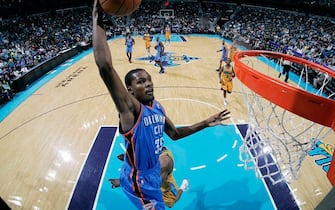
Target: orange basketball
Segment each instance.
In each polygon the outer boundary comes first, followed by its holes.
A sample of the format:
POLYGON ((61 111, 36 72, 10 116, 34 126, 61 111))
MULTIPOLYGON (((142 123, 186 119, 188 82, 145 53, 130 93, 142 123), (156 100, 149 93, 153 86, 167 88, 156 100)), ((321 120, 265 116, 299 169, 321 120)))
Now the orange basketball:
POLYGON ((142 0, 99 0, 99 2, 103 10, 107 13, 114 16, 125 16, 130 14, 136 10, 140 5, 142 0))

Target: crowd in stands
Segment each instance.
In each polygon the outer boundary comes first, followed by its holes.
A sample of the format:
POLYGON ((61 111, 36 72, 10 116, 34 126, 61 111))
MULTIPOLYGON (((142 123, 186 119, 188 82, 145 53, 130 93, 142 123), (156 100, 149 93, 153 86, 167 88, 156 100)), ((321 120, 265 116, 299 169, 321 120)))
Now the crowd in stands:
POLYGON ((152 33, 162 33, 166 25, 168 25, 172 28, 172 32, 180 34, 201 33, 215 33, 215 24, 218 18, 227 11, 233 8, 227 4, 202 3, 178 2, 172 2, 167 6, 162 7, 159 2, 153 3, 141 5, 142 9, 135 12, 132 17, 130 24, 130 29, 135 28, 141 33, 145 32, 149 27, 152 33), (167 10, 173 10, 173 14, 169 14, 167 10), (163 11, 159 10, 163 9, 163 11))
POLYGON ((1 95, 0 102, 5 102, 12 99, 16 92, 11 88, 13 80, 28 72, 33 67, 44 61, 56 56, 61 52, 83 42, 89 42, 91 38, 91 28, 90 17, 91 11, 88 8, 76 10, 64 10, 56 12, 52 12, 8 19, 1 20, 0 41, 0 83, 1 95))
POLYGON ((305 14, 294 12, 277 10, 269 8, 247 7, 244 6, 231 21, 224 31, 225 36, 231 39, 240 39, 247 43, 255 49, 263 49, 282 52, 285 52, 289 50, 294 53, 294 56, 303 57, 319 64, 335 67, 335 47, 334 43, 335 37, 335 25, 330 18, 324 18, 313 16, 309 16, 305 14))
MULTIPOLYGON (((223 31, 223 35, 229 39, 236 40, 246 43, 253 49, 266 50, 285 53, 289 53, 295 56, 304 58, 327 67, 335 71, 335 26, 334 19, 326 17, 315 16, 286 10, 279 10, 272 8, 267 8, 246 6, 242 6, 223 31)), ((312 70, 308 69, 309 77, 305 78, 309 84, 314 84, 315 89, 321 86, 314 82, 315 77, 319 77, 319 73, 312 70)), ((328 83, 325 91, 329 94, 333 94, 332 98, 334 98, 335 88, 335 81, 333 79, 325 81, 328 83)), ((296 64, 292 64, 292 71, 299 75, 302 71, 302 67, 296 64)))
MULTIPOLYGON (((109 38, 124 34, 129 31, 136 35, 141 35, 149 29, 151 34, 162 33, 166 25, 171 26, 173 33, 185 34, 196 33, 218 33, 218 29, 225 38, 238 41, 253 49, 261 49, 284 52, 291 50, 297 56, 303 57, 326 66, 335 70, 335 24, 328 18, 321 17, 308 14, 253 6, 222 3, 198 2, 172 2, 168 5, 163 5, 159 2, 141 3, 140 8, 129 17, 114 17, 106 15, 105 19, 109 38), (219 22, 223 17, 227 22, 219 22), (169 13, 172 9, 174 13, 169 13)), ((91 7, 81 7, 47 12, 33 15, 2 20, 0 24, 0 76, 1 102, 7 101, 14 97, 15 92, 11 87, 12 81, 30 70, 34 66, 57 55, 62 51, 82 43, 91 43, 92 30, 91 25, 91 7)))

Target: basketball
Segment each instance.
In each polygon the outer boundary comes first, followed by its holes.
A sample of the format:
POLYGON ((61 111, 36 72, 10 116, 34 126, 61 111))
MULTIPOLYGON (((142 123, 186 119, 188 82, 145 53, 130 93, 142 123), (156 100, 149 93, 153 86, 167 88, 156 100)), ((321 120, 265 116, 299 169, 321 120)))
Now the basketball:
POLYGON ((141 0, 99 0, 99 2, 103 10, 107 13, 114 16, 126 16, 130 14, 136 10, 140 6, 141 2, 141 0))

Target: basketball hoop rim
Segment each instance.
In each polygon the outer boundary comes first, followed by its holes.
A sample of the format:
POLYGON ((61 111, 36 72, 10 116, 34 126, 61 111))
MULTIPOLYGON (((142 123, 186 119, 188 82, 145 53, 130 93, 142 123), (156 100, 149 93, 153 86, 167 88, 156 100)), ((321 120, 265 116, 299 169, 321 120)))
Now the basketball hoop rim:
POLYGON ((253 57, 262 55, 266 55, 266 57, 277 58, 282 58, 286 60, 308 66, 321 71, 322 72, 327 73, 333 78, 335 78, 335 72, 321 65, 309 61, 305 59, 277 52, 256 50, 246 50, 237 52, 234 56, 235 63, 234 68, 235 74, 242 83, 250 89, 259 95, 277 105, 299 116, 325 126, 330 127, 335 131, 335 101, 321 96, 316 95, 301 89, 295 87, 266 75, 248 66, 241 61, 241 58, 246 56, 253 57))

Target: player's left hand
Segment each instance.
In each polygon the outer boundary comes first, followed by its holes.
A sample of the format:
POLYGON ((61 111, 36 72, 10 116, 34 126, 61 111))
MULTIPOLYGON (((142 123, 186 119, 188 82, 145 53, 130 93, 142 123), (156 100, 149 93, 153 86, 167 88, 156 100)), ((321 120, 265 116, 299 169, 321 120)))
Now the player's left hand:
POLYGON ((230 111, 229 111, 226 109, 214 115, 207 119, 208 126, 213 126, 218 125, 223 123, 221 122, 230 118, 230 111))

